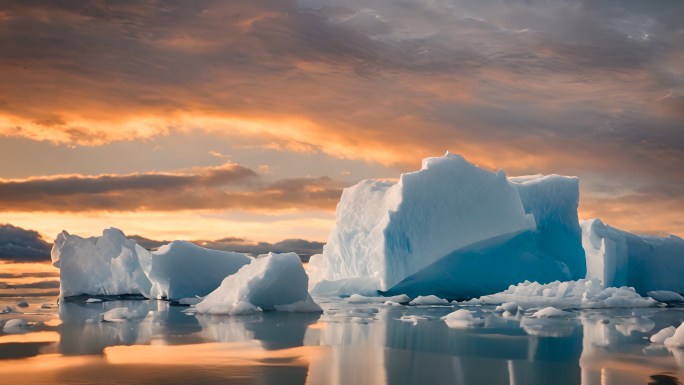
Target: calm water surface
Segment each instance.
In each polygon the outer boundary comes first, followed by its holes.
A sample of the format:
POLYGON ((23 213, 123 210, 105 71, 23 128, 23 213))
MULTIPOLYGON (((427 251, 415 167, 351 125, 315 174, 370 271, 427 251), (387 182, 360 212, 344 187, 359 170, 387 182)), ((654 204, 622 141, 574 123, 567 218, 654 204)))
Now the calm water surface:
MULTIPOLYGON (((227 317, 189 315, 164 301, 116 301, 100 303, 64 303, 61 307, 41 308, 42 304, 55 303, 54 297, 28 297, 29 308, 15 308, 22 313, 0 314, 0 325, 10 319, 21 318, 37 324, 22 334, 0 333, 0 383, 5 384, 327 384, 584 384, 588 385, 673 384, 684 383, 684 350, 670 350, 652 344, 646 339, 664 326, 677 325, 684 319, 684 308, 627 309, 575 311, 573 317, 541 320, 525 317, 504 317, 488 307, 471 307, 486 319, 485 326, 451 330, 439 318, 457 307, 386 307, 373 304, 350 304, 340 299, 317 299, 325 310, 325 314, 296 314, 272 312, 247 316, 227 317), (100 322, 100 313, 122 305, 136 311, 142 316, 123 323, 100 322)), ((15 305, 17 298, 0 297, 0 305, 15 305)))

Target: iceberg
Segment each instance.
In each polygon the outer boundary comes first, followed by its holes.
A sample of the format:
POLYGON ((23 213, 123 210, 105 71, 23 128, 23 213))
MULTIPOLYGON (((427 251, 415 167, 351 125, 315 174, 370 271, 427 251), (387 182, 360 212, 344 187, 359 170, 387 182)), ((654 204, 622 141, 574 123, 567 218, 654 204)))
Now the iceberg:
POLYGON ((330 294, 336 287, 348 294, 352 288, 367 290, 374 286, 384 295, 406 294, 412 297, 432 295, 448 299, 472 298, 505 290, 509 285, 528 280, 545 282, 583 279, 586 275, 586 263, 577 211, 579 200, 579 182, 577 178, 554 175, 538 175, 507 178, 503 172, 489 172, 469 163, 461 156, 448 153, 442 157, 424 159, 422 170, 402 175, 397 183, 367 180, 345 190, 337 208, 336 223, 322 254, 311 257, 312 292, 317 295, 330 294))
POLYGON ((150 292, 151 298, 175 300, 200 296, 205 296, 214 290, 220 285, 224 278, 235 273, 243 266, 250 263, 251 258, 239 253, 207 249, 186 241, 174 241, 169 244, 160 247, 141 260, 144 270, 152 284, 150 292))
POLYGON ((308 294, 308 277, 297 254, 293 253, 278 254, 270 253, 267 255, 258 257, 250 263, 244 266, 234 274, 226 277, 218 288, 209 294, 195 306, 197 313, 208 314, 226 314, 231 315, 248 314, 265 310, 296 311, 322 311, 308 294))
POLYGON ((316 267, 312 277, 313 283, 362 278, 374 283, 378 289, 387 290, 406 278, 454 251, 475 243, 496 237, 510 237, 535 227, 533 215, 526 213, 517 190, 508 180, 503 172, 492 173, 469 163, 461 156, 448 153, 444 156, 424 159, 420 171, 402 174, 396 183, 379 180, 366 180, 344 190, 336 211, 336 227, 330 234, 322 255, 313 257, 312 262, 316 267))
POLYGON ((660 237, 637 235, 620 230, 605 224, 599 219, 589 219, 581 222, 582 232, 582 241, 586 251, 587 269, 587 278, 600 280, 605 286, 630 286, 635 288, 638 293, 645 295, 650 292, 669 291, 677 293, 684 293, 684 282, 681 278, 684 274, 684 240, 676 236, 660 237))
POLYGON ((110 228, 103 231, 103 235, 99 237, 82 238, 64 231, 56 237, 51 253, 52 264, 60 270, 60 298, 84 294, 95 295, 116 295, 135 294, 150 298, 151 283, 140 265, 141 259, 149 258, 149 252, 126 237, 122 231, 114 228, 110 228))

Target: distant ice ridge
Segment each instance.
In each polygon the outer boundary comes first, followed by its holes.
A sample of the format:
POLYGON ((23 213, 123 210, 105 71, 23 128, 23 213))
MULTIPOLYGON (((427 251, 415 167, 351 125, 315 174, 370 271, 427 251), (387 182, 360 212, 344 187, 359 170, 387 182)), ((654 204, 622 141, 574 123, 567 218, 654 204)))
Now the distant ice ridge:
POLYGON ((217 288, 225 277, 235 273, 243 266, 250 263, 252 259, 243 254, 239 253, 207 249, 186 241, 174 241, 169 244, 160 247, 155 251, 146 254, 141 260, 144 270, 152 283, 150 294, 151 298, 166 298, 175 300, 200 296, 205 296, 217 288))
POLYGON ((141 266, 141 259, 149 258, 149 252, 126 237, 122 231, 114 228, 105 229, 101 237, 82 238, 64 231, 56 237, 51 253, 52 264, 60 269, 60 297, 65 297, 83 294, 102 295, 139 294, 146 297, 150 296, 151 283, 141 266))
POLYGON ((599 219, 589 219, 581 222, 583 233, 583 244, 586 251, 587 267, 587 278, 599 279, 605 286, 630 286, 643 295, 651 291, 671 291, 684 294, 684 240, 676 236, 658 237, 635 235, 606 225, 599 219))
POLYGON ((251 263, 244 266, 236 273, 225 278, 219 287, 194 307, 198 313, 213 314, 226 314, 233 315, 248 314, 265 310, 273 310, 295 312, 320 312, 321 308, 313 301, 308 292, 308 278, 300 259, 295 253, 278 254, 271 253, 256 259, 251 263))
POLYGON ((330 234, 322 255, 312 256, 309 267, 313 294, 328 293, 335 287, 344 288, 348 294, 354 287, 367 293, 370 286, 379 289, 389 295, 407 294, 412 297, 434 295, 444 298, 470 298, 503 290, 510 285, 529 279, 543 282, 584 278, 586 269, 577 214, 579 191, 578 178, 553 175, 507 178, 503 172, 492 173, 469 163, 461 156, 448 153, 442 157, 424 159, 421 171, 403 174, 397 183, 367 180, 345 190, 338 205, 336 227, 330 234))

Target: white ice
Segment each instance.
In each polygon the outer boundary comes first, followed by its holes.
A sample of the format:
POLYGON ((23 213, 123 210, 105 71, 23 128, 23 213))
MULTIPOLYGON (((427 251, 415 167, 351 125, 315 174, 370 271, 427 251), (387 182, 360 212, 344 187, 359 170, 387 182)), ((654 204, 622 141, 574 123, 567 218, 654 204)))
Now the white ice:
POLYGON ((149 255, 149 259, 142 261, 143 269, 148 276, 152 284, 150 294, 151 298, 164 298, 172 300, 207 295, 218 287, 226 276, 233 274, 252 260, 246 255, 239 253, 207 249, 186 241, 174 241, 169 244, 160 247, 149 255))
POLYGON ((409 302, 409 305, 447 305, 450 303, 448 300, 432 295, 426 296, 419 296, 409 302))
POLYGON ((105 322, 111 322, 120 323, 124 322, 129 319, 140 318, 144 316, 144 314, 140 314, 135 310, 131 310, 126 307, 120 307, 118 308, 114 308, 108 311, 101 314, 101 320, 105 322))
POLYGON ((71 235, 65 231, 59 234, 55 240, 51 253, 53 265, 60 269, 60 296, 65 297, 83 294, 102 295, 139 294, 149 298, 151 284, 140 264, 141 257, 145 258, 149 256, 149 252, 126 237, 122 231, 114 228, 103 230, 103 235, 99 237, 83 238, 75 235, 71 235))
POLYGON ((664 328, 657 332, 657 333, 650 337, 650 341, 657 344, 664 344, 666 339, 670 338, 670 337, 674 336, 676 328, 674 326, 671 326, 664 328))
POLYGON ((441 318, 445 322, 449 328, 465 328, 480 325, 484 323, 484 320, 480 318, 474 317, 471 311, 464 309, 459 309, 441 318))
POLYGON ((684 323, 682 323, 675 331, 673 335, 669 337, 664 340, 664 345, 670 348, 684 348, 684 323))
POLYGON ((537 311, 531 315, 531 317, 536 318, 562 317, 566 317, 571 315, 571 313, 552 307, 547 307, 537 311))
POLYGON ((601 308, 632 307, 650 307, 658 305, 654 299, 640 296, 633 288, 627 287, 614 288, 614 287, 604 288, 598 280, 576 280, 578 281, 554 282, 543 284, 527 281, 517 285, 513 285, 503 292, 480 297, 479 301, 484 304, 502 304, 508 302, 515 302, 524 309, 547 307, 551 306, 560 309, 601 308))
POLYGON ((533 215, 526 214, 517 190, 507 179, 503 172, 492 173, 467 162, 463 157, 447 153, 442 157, 424 159, 421 170, 401 175, 399 181, 395 183, 378 180, 367 180, 344 190, 337 208, 336 227, 330 234, 322 256, 314 258, 315 270, 311 272, 313 284, 326 280, 331 281, 353 278, 364 279, 375 284, 376 288, 386 290, 405 278, 455 250, 490 238, 515 234, 535 227, 533 215))
POLYGON ((245 265, 236 273, 225 278, 219 287, 204 298, 195 308, 198 313, 215 314, 227 314, 231 315, 246 314, 266 310, 286 309, 289 311, 303 309, 310 311, 314 304, 308 293, 308 278, 298 255, 294 253, 278 254, 270 253, 266 256, 262 256, 245 265), (283 309, 283 305, 293 305, 283 309))

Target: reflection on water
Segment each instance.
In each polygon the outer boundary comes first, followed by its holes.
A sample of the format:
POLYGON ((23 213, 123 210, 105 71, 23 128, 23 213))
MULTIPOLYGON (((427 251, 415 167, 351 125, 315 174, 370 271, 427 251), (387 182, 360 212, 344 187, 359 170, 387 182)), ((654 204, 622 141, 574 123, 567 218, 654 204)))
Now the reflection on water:
POLYGON ((677 325, 684 317, 684 308, 595 310, 578 312, 567 318, 538 319, 524 316, 503 316, 485 307, 471 308, 486 320, 482 327, 450 329, 439 318, 454 310, 450 307, 389 307, 347 304, 344 300, 324 301, 325 314, 271 312, 239 317, 189 315, 163 301, 117 301, 98 303, 68 302, 55 309, 40 308, 40 304, 53 300, 37 297, 23 313, 3 314, 0 319, 24 318, 33 326, 24 334, 0 334, 0 377, 3 383, 64 383, 143 383, 148 384, 217 383, 302 384, 562 384, 606 385, 627 384, 674 384, 683 382, 684 352, 650 344, 645 338, 666 326, 677 325), (122 323, 101 322, 101 314, 113 308, 127 306, 141 316, 122 323))

